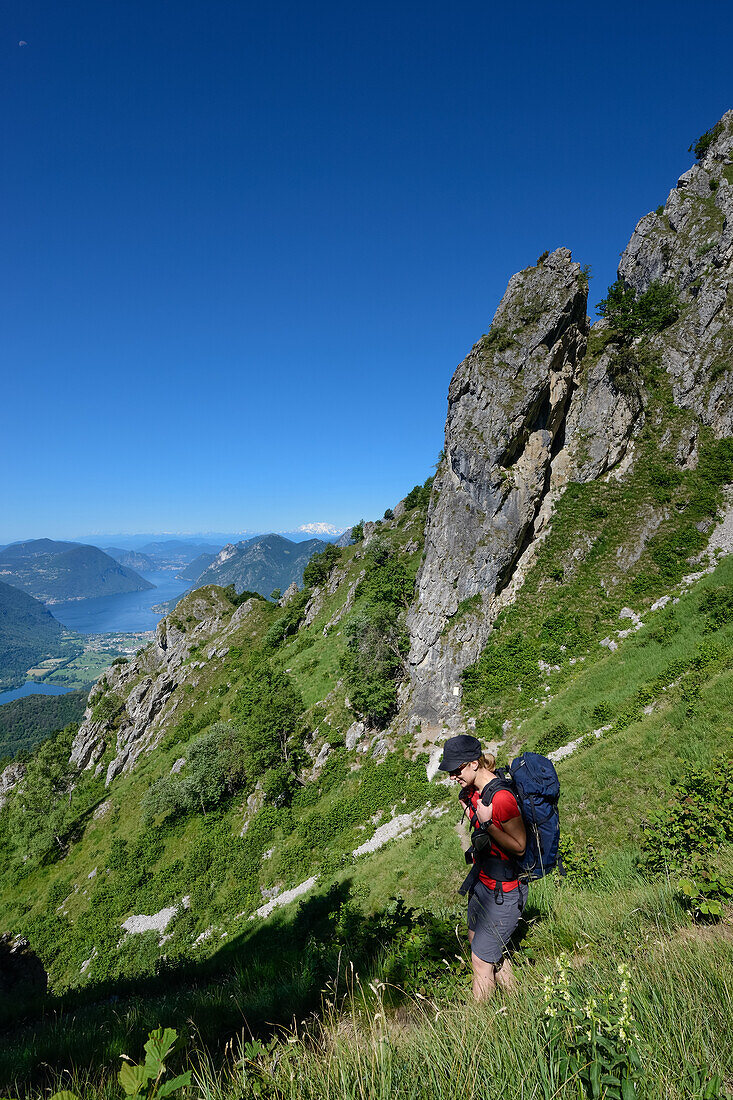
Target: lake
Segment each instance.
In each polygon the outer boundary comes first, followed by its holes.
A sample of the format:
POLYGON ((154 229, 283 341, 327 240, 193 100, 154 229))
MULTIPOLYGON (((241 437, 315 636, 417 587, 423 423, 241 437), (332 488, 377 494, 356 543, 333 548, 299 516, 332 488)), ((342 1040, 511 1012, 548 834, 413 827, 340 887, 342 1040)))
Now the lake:
POLYGON ((149 590, 47 605, 55 618, 68 628, 81 634, 128 633, 154 630, 163 615, 152 610, 152 606, 181 595, 187 590, 189 584, 176 578, 173 570, 139 574, 157 587, 149 590))
POLYGON ((15 699, 37 694, 50 695, 62 695, 77 688, 60 685, 31 682, 27 682, 18 688, 8 690, 0 693, 0 705, 7 703, 15 699))

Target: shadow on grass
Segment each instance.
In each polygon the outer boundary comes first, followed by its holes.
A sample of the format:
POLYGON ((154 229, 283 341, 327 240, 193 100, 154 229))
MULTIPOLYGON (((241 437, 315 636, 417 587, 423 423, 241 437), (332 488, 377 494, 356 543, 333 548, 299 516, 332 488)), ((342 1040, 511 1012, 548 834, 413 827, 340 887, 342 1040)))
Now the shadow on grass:
POLYGON ((170 1025, 195 1038, 196 1045, 216 1057, 233 1034, 243 1031, 259 1037, 304 1018, 319 1007, 325 986, 352 965, 366 982, 378 973, 401 987, 423 981, 431 971, 439 974, 443 956, 456 953, 455 921, 408 908, 401 899, 393 899, 382 910, 366 915, 351 899, 351 879, 333 884, 325 893, 301 901, 293 915, 245 930, 226 941, 213 957, 200 961, 162 962, 157 973, 134 980, 102 982, 59 996, 0 1006, 0 1088, 20 1095, 53 1085, 63 1071, 96 1071, 102 1066, 115 1073, 122 1053, 137 1058, 151 1028, 170 1025))

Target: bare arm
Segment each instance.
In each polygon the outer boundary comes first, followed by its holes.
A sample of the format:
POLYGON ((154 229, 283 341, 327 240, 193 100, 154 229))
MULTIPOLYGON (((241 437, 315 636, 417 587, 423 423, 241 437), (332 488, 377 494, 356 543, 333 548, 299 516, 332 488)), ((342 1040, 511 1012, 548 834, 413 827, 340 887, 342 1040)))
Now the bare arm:
POLYGON ((519 815, 504 822, 502 828, 492 824, 488 825, 488 832, 494 842, 509 855, 523 855, 526 848, 526 830, 522 817, 519 815))

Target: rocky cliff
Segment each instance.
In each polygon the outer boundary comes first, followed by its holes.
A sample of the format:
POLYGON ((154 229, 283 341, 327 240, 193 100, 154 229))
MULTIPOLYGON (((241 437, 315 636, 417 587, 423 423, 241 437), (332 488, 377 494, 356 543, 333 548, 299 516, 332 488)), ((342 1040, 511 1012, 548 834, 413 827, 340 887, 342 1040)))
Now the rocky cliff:
MULTIPOLYGON (((644 421, 646 403, 643 377, 635 353, 638 337, 620 344, 609 339, 607 321, 593 326, 593 350, 586 353, 590 324, 586 316, 586 286, 580 268, 565 249, 560 249, 512 278, 488 331, 457 369, 450 384, 444 454, 434 483, 426 531, 425 558, 417 579, 416 599, 409 615, 411 698, 408 708, 410 722, 428 732, 460 726, 461 672, 476 660, 488 638, 497 614, 516 591, 551 516, 553 503, 569 480, 584 482, 609 474, 622 477, 634 462, 634 440, 644 421)), ((698 163, 681 177, 663 207, 641 219, 620 261, 618 277, 638 298, 654 286, 673 287, 678 307, 675 320, 664 332, 645 336, 645 354, 657 358, 670 381, 675 405, 695 415, 675 443, 679 465, 695 463, 699 423, 710 427, 718 438, 733 434, 733 322, 730 286, 733 251, 733 112, 728 112, 712 131, 698 163)))
POLYGON ((112 666, 97 683, 90 694, 88 707, 72 746, 71 763, 77 768, 97 768, 104 771, 107 785, 121 772, 130 770, 143 752, 155 747, 169 723, 182 718, 186 708, 184 691, 193 692, 197 686, 203 661, 221 661, 228 651, 231 638, 242 626, 260 601, 251 598, 235 609, 219 588, 208 586, 186 596, 178 605, 175 613, 159 622, 154 643, 141 652, 134 661, 112 666), (213 648, 209 644, 214 637, 217 641, 213 648))
POLYGON ((425 559, 418 576, 416 600, 409 617, 413 716, 425 726, 454 722, 459 714, 460 672, 477 658, 488 634, 498 598, 511 579, 524 552, 546 523, 546 506, 553 488, 553 465, 565 442, 565 423, 587 339, 587 281, 567 250, 561 247, 537 265, 512 277, 489 330, 454 373, 449 392, 444 454, 434 482, 426 532, 425 559))

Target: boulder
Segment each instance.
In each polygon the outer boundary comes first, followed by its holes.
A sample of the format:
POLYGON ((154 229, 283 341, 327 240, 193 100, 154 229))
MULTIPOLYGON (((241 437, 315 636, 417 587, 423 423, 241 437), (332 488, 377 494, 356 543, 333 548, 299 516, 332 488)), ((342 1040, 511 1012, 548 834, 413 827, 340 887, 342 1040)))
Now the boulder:
POLYGON ((8 932, 0 934, 0 994, 16 996, 30 994, 45 994, 48 986, 48 976, 42 963, 30 946, 29 941, 22 937, 17 937, 8 932))

